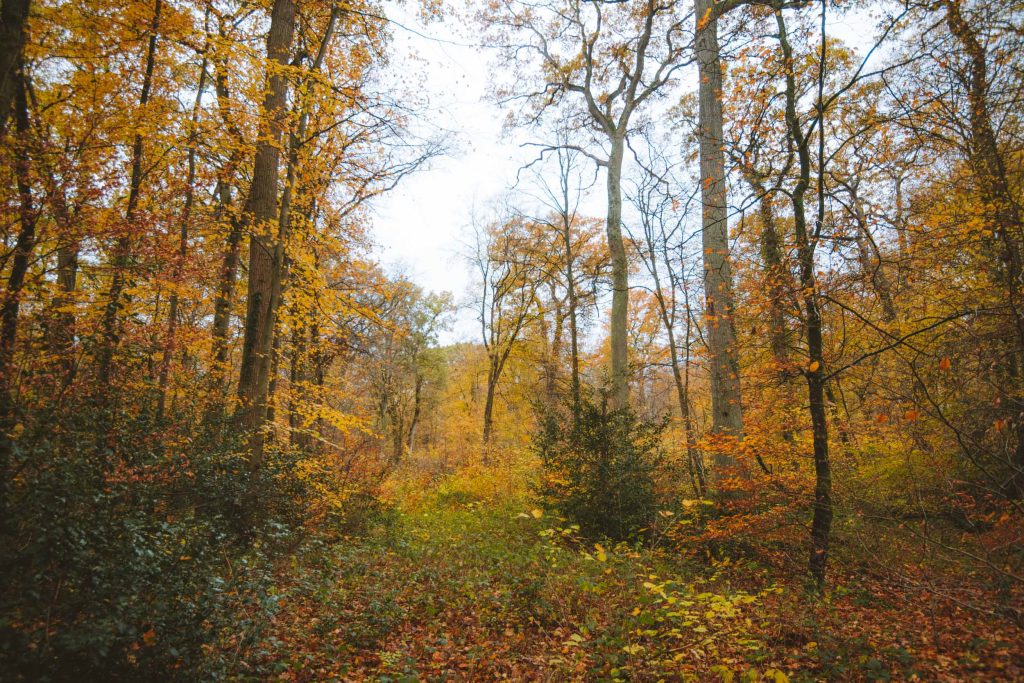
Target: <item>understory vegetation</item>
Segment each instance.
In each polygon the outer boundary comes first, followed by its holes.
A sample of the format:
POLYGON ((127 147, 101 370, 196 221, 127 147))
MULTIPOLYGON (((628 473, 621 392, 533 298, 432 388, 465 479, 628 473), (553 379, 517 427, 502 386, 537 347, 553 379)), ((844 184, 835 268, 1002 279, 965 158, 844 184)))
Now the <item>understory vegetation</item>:
POLYGON ((1012 0, 0 0, 0 681, 651 681, 1024 681, 1024 4, 1012 0))
MULTIPOLYGON (((280 610, 238 671, 250 675, 300 681, 331 680, 422 681, 459 680, 721 680, 725 681, 904 680, 1013 680, 1021 675, 1020 626, 1012 613, 988 614, 978 606, 1008 600, 997 574, 963 580, 970 562, 954 558, 940 566, 917 564, 927 554, 910 529, 888 543, 841 554, 834 591, 826 602, 807 594, 798 554, 802 539, 798 528, 768 542, 751 534, 738 546, 709 553, 707 544, 695 543, 710 507, 685 499, 660 512, 648 542, 595 540, 582 535, 579 526, 540 507, 530 491, 535 471, 520 461, 495 469, 473 466, 430 483, 412 469, 396 478, 385 497, 401 502, 376 514, 362 535, 311 547, 287 568, 280 610)), ((841 537, 851 546, 883 529, 863 519, 841 523, 841 537)))

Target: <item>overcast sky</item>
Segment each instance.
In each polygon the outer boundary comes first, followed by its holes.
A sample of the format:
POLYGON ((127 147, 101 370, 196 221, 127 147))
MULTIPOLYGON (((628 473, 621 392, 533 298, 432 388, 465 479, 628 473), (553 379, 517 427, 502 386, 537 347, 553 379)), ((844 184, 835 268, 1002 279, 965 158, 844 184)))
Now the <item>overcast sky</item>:
MULTIPOLYGON (((470 282, 467 267, 458 252, 466 236, 471 207, 497 195, 513 183, 518 168, 530 157, 528 151, 502 137, 502 111, 485 99, 491 54, 469 45, 473 39, 451 21, 422 25, 407 7, 390 7, 389 15, 408 29, 395 25, 392 70, 406 71, 410 79, 421 78, 429 105, 426 112, 426 128, 449 133, 451 152, 431 162, 430 167, 409 178, 375 204, 374 235, 380 260, 391 270, 399 269, 426 290, 451 292, 461 302, 470 282)), ((462 311, 447 341, 469 337, 475 339, 477 331, 471 314, 462 311)))

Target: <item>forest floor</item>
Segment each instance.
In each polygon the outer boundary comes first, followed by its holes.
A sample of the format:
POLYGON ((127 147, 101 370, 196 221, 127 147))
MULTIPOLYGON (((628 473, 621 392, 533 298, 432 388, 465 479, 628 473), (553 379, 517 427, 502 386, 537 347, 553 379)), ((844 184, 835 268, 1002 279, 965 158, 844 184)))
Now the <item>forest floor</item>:
POLYGON ((357 534, 311 546, 282 570, 277 618, 242 667, 256 677, 287 681, 605 681, 1020 680, 1024 679, 1024 634, 1012 619, 974 608, 969 601, 1007 599, 978 592, 965 577, 950 576, 948 585, 914 580, 905 573, 889 576, 854 566, 834 567, 828 598, 818 599, 805 592, 800 572, 748 559, 716 562, 664 548, 608 547, 579 541, 574 533, 518 495, 477 496, 461 487, 441 485, 380 514, 357 534))

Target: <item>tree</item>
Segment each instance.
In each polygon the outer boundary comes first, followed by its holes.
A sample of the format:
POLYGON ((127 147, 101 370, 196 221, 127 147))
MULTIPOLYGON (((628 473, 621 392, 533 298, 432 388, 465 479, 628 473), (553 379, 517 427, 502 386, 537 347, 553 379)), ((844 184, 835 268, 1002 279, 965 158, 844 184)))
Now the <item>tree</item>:
MULTIPOLYGON (((105 381, 109 381, 115 353, 120 342, 122 331, 121 315, 125 290, 130 286, 130 273, 133 257, 133 242, 132 235, 139 205, 143 181, 143 168, 144 136, 140 129, 134 136, 129 159, 130 175, 127 199, 124 214, 124 222, 111 253, 111 277, 103 316, 101 338, 98 345, 97 360, 97 375, 105 381)), ((145 111, 151 96, 163 5, 162 0, 155 0, 148 32, 148 39, 138 107, 140 113, 145 111)))
POLYGON ((278 215, 278 194, 280 155, 286 122, 288 83, 286 69, 291 59, 291 51, 296 19, 296 7, 293 0, 274 0, 271 12, 271 20, 266 39, 267 67, 267 87, 261 108, 260 133, 256 147, 253 176, 244 214, 250 230, 247 303, 238 391, 240 401, 239 423, 250 433, 251 445, 250 467, 257 469, 262 465, 264 436, 261 432, 267 413, 267 403, 271 371, 274 330, 282 283, 284 234, 275 229, 278 215))
MULTIPOLYGON (((733 288, 729 254, 727 190, 723 147, 722 68, 718 35, 718 20, 740 2, 717 3, 713 0, 695 0, 695 28, 694 52, 698 65, 698 96, 699 106, 698 133, 702 205, 702 235, 704 259, 704 276, 706 339, 711 360, 713 431, 736 438, 742 438, 743 425, 738 353, 733 317, 733 288)), ((737 461, 724 452, 717 449, 714 458, 716 466, 734 467, 737 461)))
POLYGON ((527 325, 536 315, 535 307, 538 285, 538 270, 532 259, 528 233, 522 219, 512 217, 475 225, 473 252, 470 259, 478 278, 478 290, 475 302, 482 340, 488 359, 485 399, 483 413, 483 440, 485 447, 490 443, 493 430, 493 413, 498 383, 510 356, 527 325))
POLYGON ((26 26, 31 4, 30 0, 4 0, 0 8, 0 137, 5 133, 8 120, 19 96, 19 92, 23 87, 23 53, 26 35, 26 26))
MULTIPOLYGON (((824 197, 821 186, 823 169, 819 167, 818 214, 813 233, 807 227, 804 195, 811 189, 811 135, 807 121, 802 121, 797 109, 798 96, 794 58, 783 10, 776 9, 775 14, 785 74, 785 113, 787 130, 795 148, 798 164, 796 182, 789 194, 792 204, 799 276, 804 312, 804 329, 809 359, 804 374, 807 384, 809 409, 812 425, 813 456, 815 472, 814 512, 811 531, 810 571, 820 590, 824 584, 833 513, 831 497, 831 465, 829 457, 828 428, 824 394, 825 376, 823 334, 815 260, 815 250, 822 231, 824 219, 824 197)), ((825 18, 823 4, 822 23, 822 53, 819 65, 819 85, 813 126, 821 133, 824 125, 825 103, 822 87, 824 82, 825 18)), ((822 153, 818 164, 825 164, 822 153)))
POLYGON ((507 104, 523 99, 532 110, 524 115, 526 123, 535 124, 545 116, 560 110, 563 117, 559 124, 564 132, 577 127, 595 132, 595 144, 605 149, 599 155, 561 140, 555 147, 572 147, 606 170, 607 211, 606 232, 612 279, 610 396, 613 407, 625 407, 628 403, 629 362, 627 357, 628 281, 628 264, 622 233, 622 173, 627 137, 639 110, 671 81, 677 69, 682 66, 682 20, 676 16, 674 3, 647 0, 636 8, 615 3, 572 1, 566 11, 556 4, 540 5, 507 0, 484 11, 482 19, 492 32, 491 42, 501 46, 507 59, 515 59, 522 50, 532 55, 534 71, 531 78, 515 81, 508 89, 498 88, 499 98, 507 104))
MULTIPOLYGON (((986 212, 993 227, 992 232, 1000 247, 1000 282, 1007 293, 1007 305, 1013 320, 1016 334, 1016 359, 1009 372, 1011 382, 1019 384, 1019 374, 1024 366, 1024 294, 1022 280, 1024 273, 1021 251, 1024 240, 1023 210, 1011 190, 1005 156, 999 145, 992 119, 993 107, 990 98, 989 56, 979 37, 976 23, 965 18, 962 0, 945 0, 942 4, 948 29, 958 42, 966 57, 965 69, 959 73, 966 91, 969 116, 968 141, 968 157, 984 203, 990 209, 986 212)), ((1008 395, 1008 415, 1014 426, 1017 443, 1011 463, 1012 473, 1008 488, 1019 498, 1024 498, 1024 394, 1008 395)))
POLYGON ((648 172, 641 177, 631 198, 636 207, 642 234, 631 238, 638 253, 642 255, 644 267, 651 280, 651 290, 667 341, 667 348, 680 416, 683 426, 688 466, 691 472, 695 491, 701 495, 708 488, 702 454, 697 445, 697 435, 691 412, 690 381, 691 349, 694 317, 690 302, 689 284, 686 280, 686 262, 685 251, 690 236, 684 235, 686 212, 685 207, 666 193, 667 173, 648 172), (681 340, 677 330, 681 323, 683 327, 681 340))
POLYGON ((377 428, 383 436, 381 447, 394 464, 414 450, 417 431, 425 405, 439 389, 442 373, 436 352, 438 334, 447 325, 447 316, 454 310, 450 295, 427 293, 402 276, 381 283, 382 299, 377 306, 380 311, 380 322, 367 337, 367 361, 373 368, 371 377, 374 393, 377 428))
POLYGON ((569 331, 570 396, 575 413, 580 404, 582 383, 580 363, 581 331, 587 308, 595 305, 597 281, 607 276, 607 259, 600 253, 597 232, 601 227, 597 222, 580 215, 579 207, 584 190, 589 187, 581 174, 579 166, 582 155, 566 145, 560 145, 553 152, 556 163, 556 178, 554 182, 541 171, 534 169, 534 184, 537 193, 526 192, 528 196, 538 199, 542 209, 537 215, 527 219, 527 227, 541 228, 538 238, 542 253, 537 254, 544 262, 541 275, 552 290, 550 299, 557 300, 556 290, 563 290, 569 331))

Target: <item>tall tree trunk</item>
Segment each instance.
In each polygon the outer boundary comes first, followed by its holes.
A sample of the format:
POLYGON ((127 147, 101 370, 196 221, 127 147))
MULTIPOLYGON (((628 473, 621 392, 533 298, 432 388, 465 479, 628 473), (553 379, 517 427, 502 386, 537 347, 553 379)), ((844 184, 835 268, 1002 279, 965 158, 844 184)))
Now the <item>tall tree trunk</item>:
POLYGON ((683 403, 686 409, 683 415, 684 432, 687 448, 688 459, 696 473, 696 488, 700 496, 706 495, 708 487, 706 471, 703 458, 703 454, 697 445, 697 436, 689 403, 690 387, 691 346, 693 317, 688 290, 684 284, 682 289, 684 296, 684 304, 686 316, 685 338, 686 342, 682 368, 682 383, 683 403))
MULTIPOLYGON (((651 265, 651 272, 654 282, 654 292, 659 308, 659 313, 667 335, 671 368, 679 405, 681 419, 683 423, 688 462, 694 477, 694 487, 698 495, 703 495, 706 488, 703 469, 697 451, 690 412, 688 378, 684 378, 684 374, 680 362, 674 326, 675 299, 673 297, 673 315, 670 314, 660 279, 653 240, 648 243, 651 265)), ((687 333, 687 345, 689 345, 689 335, 687 333)), ((689 334, 689 319, 688 318, 687 330, 689 334)))
POLYGON ((214 306, 214 315, 212 327, 213 345, 213 374, 215 387, 221 388, 225 377, 229 351, 228 336, 236 282, 241 254, 241 246, 243 227, 242 221, 233 213, 230 187, 223 181, 218 184, 219 208, 229 214, 228 218, 230 227, 223 252, 217 291, 214 306))
MULTIPOLYGON (((979 184, 983 201, 992 208, 992 220, 1002 251, 1002 284, 1007 292, 1007 302, 1014 321, 1015 362, 1010 364, 1010 386, 1019 385, 1019 369, 1024 363, 1024 287, 1021 244, 1024 239, 1021 209, 1011 191, 1005 161, 999 147, 991 116, 989 101, 988 66, 986 50, 977 37, 976 29, 962 14, 960 0, 945 0, 947 23, 951 32, 961 45, 969 60, 968 83, 968 101, 970 108, 970 160, 979 184)), ((1011 473, 1007 488, 1016 498, 1024 498, 1024 400, 1018 392, 1009 391, 1007 417, 1015 424, 1016 447, 1008 463, 1011 473)))
POLYGON ((52 185, 53 209, 55 224, 62 235, 57 250, 57 259, 55 279, 57 288, 52 301, 52 313, 46 325, 45 338, 48 349, 57 360, 55 369, 59 379, 57 383, 62 389, 68 387, 74 379, 76 364, 74 355, 76 316, 72 309, 74 305, 74 293, 77 288, 78 260, 80 247, 79 239, 72 234, 72 220, 68 210, 64 188, 57 186, 54 177, 52 185))
POLYGON ((17 143, 15 166, 16 183, 19 200, 18 215, 19 230, 14 247, 12 263, 0 309, 0 402, 7 403, 9 398, 11 363, 16 343, 20 301, 25 279, 36 243, 37 212, 34 203, 29 175, 29 125, 27 99, 20 64, 14 77, 17 82, 17 92, 15 96, 17 143))
POLYGON ((14 249, 12 266, 7 281, 2 305, 0 305, 0 516, 5 513, 7 501, 7 482, 12 450, 10 431, 14 428, 16 415, 13 384, 14 356, 17 339, 17 330, 20 301, 25 279, 35 246, 37 213, 34 204, 29 176, 29 124, 27 98, 24 73, 20 62, 15 68, 16 91, 15 96, 17 144, 15 167, 16 183, 19 199, 19 230, 14 249))
MULTIPOLYGON (((571 394, 574 419, 578 419, 581 406, 581 392, 579 358, 578 323, 578 302, 575 284, 574 254, 572 246, 571 223, 568 216, 564 216, 562 235, 565 252, 566 264, 566 284, 568 304, 570 343, 571 394)), ((568 201, 566 197, 566 206, 568 201)))
MULTIPOLYGON (((818 189, 818 222, 813 236, 808 233, 805 209, 805 195, 810 188, 811 161, 810 142, 804 132, 796 109, 797 103, 794 60, 782 11, 776 8, 775 13, 786 72, 786 125, 797 151, 799 162, 798 180, 791 194, 803 306, 805 311, 805 330, 809 359, 808 367, 804 371, 808 389, 809 409, 812 426, 813 460, 815 469, 815 483, 809 571, 819 590, 824 588, 833 513, 831 497, 831 477, 825 397, 825 369, 823 355, 824 346, 814 261, 816 244, 824 216, 823 170, 819 168, 818 189)), ((823 12, 822 17, 822 49, 818 88, 818 129, 820 134, 824 123, 824 115, 822 111, 825 43, 823 12)), ((819 141, 819 155, 823 152, 823 136, 819 141)))
POLYGON ((614 410, 628 407, 629 397, 628 336, 628 264, 623 240, 621 223, 622 203, 621 177, 625 143, 624 133, 611 136, 611 149, 607 169, 607 187, 608 207, 606 231, 612 269, 612 306, 610 324, 611 365, 610 372, 610 406, 614 410))
POLYGON ((896 217, 894 223, 897 235, 898 262, 896 282, 897 291, 902 291, 906 285, 906 274, 910 266, 910 244, 906 203, 903 187, 904 178, 901 174, 895 180, 894 184, 896 217))
MULTIPOLYGON (((243 222, 233 209, 232 186, 231 180, 241 159, 241 152, 245 149, 243 135, 230 115, 230 95, 225 64, 219 58, 215 63, 215 90, 221 119, 237 145, 226 166, 221 171, 216 190, 219 215, 227 214, 229 229, 223 254, 214 306, 214 316, 212 328, 213 346, 210 386, 214 394, 210 400, 207 412, 207 420, 218 418, 223 414, 222 394, 226 394, 229 348, 228 338, 238 270, 241 258, 241 244, 244 227, 243 222)), ((221 39, 226 38, 222 25, 220 31, 221 39)))
MULTIPOLYGON (((101 386, 108 387, 113 358, 119 345, 122 329, 121 312, 125 290, 130 286, 130 272, 133 248, 131 234, 141 192, 143 170, 142 163, 144 138, 141 132, 136 132, 131 151, 131 166, 128 197, 122 234, 115 242, 110 263, 112 274, 101 326, 102 333, 97 358, 98 378, 101 386)), ((146 106, 150 99, 163 0, 156 0, 150 27, 142 87, 139 102, 139 116, 144 115, 146 106)))
MULTIPOLYGON (((710 358, 713 424, 714 433, 742 438, 743 426, 738 352, 733 320, 733 290, 729 250, 724 153, 723 147, 722 72, 717 31, 717 16, 713 10, 714 0, 695 0, 696 33, 695 52, 699 75, 699 119, 698 134, 701 180, 704 273, 706 336, 710 358)), ((713 456, 717 467, 735 467, 736 460, 720 450, 713 456)))
POLYGON ((892 285, 885 271, 880 252, 870 233, 869 219, 862 202, 855 189, 851 194, 851 202, 858 229, 856 240, 862 275, 870 284, 874 293, 882 307, 883 318, 887 322, 892 322, 896 319, 897 315, 892 294, 892 285))
POLYGON ((287 112, 287 80, 282 70, 288 65, 295 25, 296 9, 293 0, 274 0, 267 38, 268 84, 263 104, 250 193, 246 206, 246 217, 252 231, 249 243, 249 264, 247 290, 247 306, 238 393, 240 401, 238 418, 249 439, 249 465, 254 471, 262 466, 264 439, 262 428, 266 418, 276 313, 280 294, 283 263, 283 245, 280 235, 274 237, 278 213, 278 175, 281 146, 287 112))
POLYGON ((298 403, 300 387, 307 379, 308 354, 307 349, 307 330, 305 325, 297 322, 292 329, 292 335, 289 374, 289 409, 288 413, 289 433, 289 442, 296 447, 303 448, 308 444, 308 436, 303 425, 298 403))
POLYGON ((26 36, 26 24, 31 4, 30 0, 3 0, 0 10, 0 137, 6 132, 7 122, 18 97, 18 91, 22 86, 20 72, 23 52, 26 36))
MULTIPOLYGON (((282 193, 278 217, 278 244, 283 245, 289 237, 291 230, 291 219, 293 199, 297 193, 297 187, 299 160, 299 152, 306 139, 309 115, 309 101, 303 101, 297 107, 301 112, 297 128, 290 133, 289 138, 285 183, 282 193)), ((305 380, 307 363, 305 341, 306 330, 304 325, 300 323, 293 328, 290 370, 290 383, 291 395, 289 401, 289 441, 299 445, 308 445, 308 435, 303 435, 297 439, 293 439, 293 433, 298 424, 296 408, 295 386, 305 380)), ((310 68, 311 73, 320 69, 332 38, 340 10, 336 7, 332 10, 317 54, 310 68)), ((287 279, 288 263, 286 261, 280 280, 287 279)), ((276 381, 276 372, 271 382, 271 395, 276 381)), ((285 261, 285 255, 282 247, 279 258, 285 261)), ((273 413, 269 412, 268 418, 273 420, 273 413)), ((275 349, 279 345, 275 339, 275 349)), ((275 358, 275 364, 279 361, 275 358)))
POLYGON ((565 317, 562 301, 558 298, 553 281, 550 286, 550 294, 553 305, 553 326, 550 345, 545 362, 545 393, 548 403, 553 406, 557 399, 560 363, 563 353, 563 340, 565 317))

